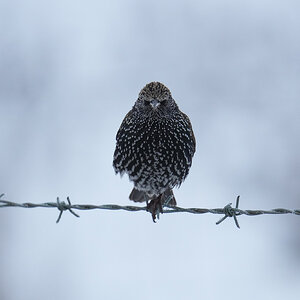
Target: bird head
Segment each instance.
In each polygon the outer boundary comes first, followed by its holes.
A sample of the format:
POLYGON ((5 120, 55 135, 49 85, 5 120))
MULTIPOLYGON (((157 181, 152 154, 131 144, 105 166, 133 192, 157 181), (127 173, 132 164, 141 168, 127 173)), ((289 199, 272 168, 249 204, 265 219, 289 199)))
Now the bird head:
POLYGON ((151 82, 144 87, 140 92, 137 100, 135 105, 139 111, 145 114, 149 115, 157 115, 161 116, 165 115, 172 109, 176 106, 175 102, 172 97, 170 90, 166 86, 159 82, 151 82))

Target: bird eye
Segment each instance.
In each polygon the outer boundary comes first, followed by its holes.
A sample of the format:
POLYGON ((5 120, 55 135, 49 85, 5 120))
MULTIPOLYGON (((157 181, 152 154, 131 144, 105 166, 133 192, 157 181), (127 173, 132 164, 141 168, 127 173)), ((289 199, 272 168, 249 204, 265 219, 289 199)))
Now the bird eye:
POLYGON ((144 100, 144 104, 146 105, 150 105, 150 101, 144 100))
POLYGON ((167 100, 164 100, 160 101, 161 104, 164 105, 166 104, 167 100))

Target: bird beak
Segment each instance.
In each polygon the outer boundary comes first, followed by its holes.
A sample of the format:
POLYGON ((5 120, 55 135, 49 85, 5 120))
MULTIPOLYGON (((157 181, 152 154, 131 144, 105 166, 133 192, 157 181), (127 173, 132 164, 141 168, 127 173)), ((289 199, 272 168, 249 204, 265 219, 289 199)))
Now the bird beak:
POLYGON ((160 104, 160 102, 158 100, 154 99, 150 101, 150 103, 153 109, 154 107, 154 109, 157 108, 160 104))

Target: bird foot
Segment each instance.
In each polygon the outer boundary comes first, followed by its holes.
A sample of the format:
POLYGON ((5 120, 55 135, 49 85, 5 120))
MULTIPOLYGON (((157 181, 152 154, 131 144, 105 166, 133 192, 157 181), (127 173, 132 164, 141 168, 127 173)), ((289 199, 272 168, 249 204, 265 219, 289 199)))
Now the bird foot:
POLYGON ((151 213, 152 217, 154 223, 156 223, 156 218, 159 219, 159 214, 162 213, 163 213, 163 209, 161 201, 161 194, 160 196, 156 198, 151 200, 149 204, 147 201, 147 211, 151 213))

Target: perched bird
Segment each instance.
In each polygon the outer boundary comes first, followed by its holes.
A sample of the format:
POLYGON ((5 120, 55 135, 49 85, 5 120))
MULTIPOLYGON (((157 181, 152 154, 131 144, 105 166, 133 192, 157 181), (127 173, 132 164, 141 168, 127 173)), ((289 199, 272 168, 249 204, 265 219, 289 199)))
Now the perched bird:
POLYGON ((115 172, 122 174, 127 173, 130 180, 134 182, 134 187, 129 197, 132 201, 139 202, 147 201, 148 212, 150 210, 154 223, 156 218, 164 205, 176 206, 176 201, 172 189, 176 186, 180 186, 188 174, 192 163, 192 159, 195 152, 196 143, 191 123, 187 115, 180 111, 172 96, 170 91, 166 86, 159 82, 151 82, 142 89, 133 107, 126 115, 116 135, 116 146, 113 159, 113 165, 115 172))

